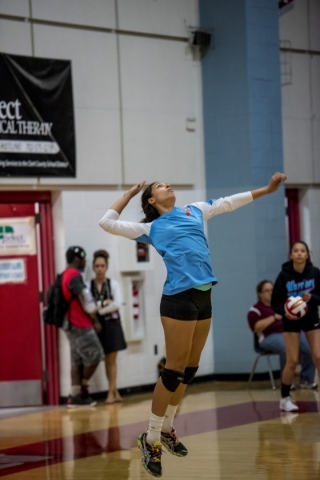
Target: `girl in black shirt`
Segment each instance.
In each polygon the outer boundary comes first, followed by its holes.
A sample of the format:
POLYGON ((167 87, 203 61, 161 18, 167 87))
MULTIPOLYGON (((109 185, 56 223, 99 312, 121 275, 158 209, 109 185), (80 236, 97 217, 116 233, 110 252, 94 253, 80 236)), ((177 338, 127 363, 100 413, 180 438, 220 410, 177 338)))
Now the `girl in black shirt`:
MULTIPOLYGON (((276 280, 273 291, 271 304, 274 311, 283 316, 284 332, 284 336, 286 348, 286 364, 283 371, 281 391, 280 409, 286 411, 295 411, 299 408, 290 397, 290 388, 296 367, 299 363, 299 344, 300 332, 302 329, 305 333, 311 349, 313 360, 320 375, 320 324, 318 308, 320 304, 320 270, 312 265, 308 245, 302 241, 298 241, 293 243, 290 250, 290 260, 282 265, 282 270, 276 280), (285 312, 284 307, 285 302, 289 296, 301 296, 307 304, 308 308, 307 313, 301 319, 297 319, 291 315, 285 312)), ((316 383, 312 385, 316 388, 316 383)))

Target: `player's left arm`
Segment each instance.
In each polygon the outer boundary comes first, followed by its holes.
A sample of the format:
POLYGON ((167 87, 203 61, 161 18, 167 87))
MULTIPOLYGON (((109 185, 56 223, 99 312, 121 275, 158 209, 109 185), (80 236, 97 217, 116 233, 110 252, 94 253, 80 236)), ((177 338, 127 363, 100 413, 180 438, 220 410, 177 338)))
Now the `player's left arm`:
POLYGON ((285 181, 287 177, 283 174, 277 172, 272 176, 268 185, 264 187, 254 190, 212 200, 205 202, 198 202, 191 204, 202 210, 204 220, 207 220, 216 215, 233 211, 252 202, 254 200, 268 194, 275 192, 279 187, 282 181, 285 181))
POLYGON ((271 178, 269 183, 268 185, 258 189, 252 190, 251 192, 253 199, 254 200, 268 194, 273 193, 278 190, 279 186, 283 182, 287 179, 286 175, 282 173, 276 172, 271 178))

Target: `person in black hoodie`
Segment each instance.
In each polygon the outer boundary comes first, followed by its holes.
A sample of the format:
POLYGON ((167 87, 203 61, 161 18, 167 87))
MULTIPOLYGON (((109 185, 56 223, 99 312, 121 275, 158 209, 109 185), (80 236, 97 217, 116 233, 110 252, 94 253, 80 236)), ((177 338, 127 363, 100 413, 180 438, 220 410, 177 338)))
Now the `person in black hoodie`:
POLYGON ((290 248, 290 260, 282 265, 282 270, 276 280, 272 294, 271 305, 273 310, 278 314, 282 315, 282 319, 284 328, 284 336, 286 348, 286 364, 282 376, 280 409, 284 411, 297 411, 298 407, 290 396, 290 389, 295 370, 299 362, 299 340, 301 329, 305 332, 311 350, 314 363, 320 376, 320 324, 318 308, 320 304, 320 270, 311 263, 308 245, 302 241, 295 241, 290 248), (301 296, 308 306, 308 310, 303 318, 296 320, 296 318, 285 312, 284 307, 286 299, 291 296, 301 296))

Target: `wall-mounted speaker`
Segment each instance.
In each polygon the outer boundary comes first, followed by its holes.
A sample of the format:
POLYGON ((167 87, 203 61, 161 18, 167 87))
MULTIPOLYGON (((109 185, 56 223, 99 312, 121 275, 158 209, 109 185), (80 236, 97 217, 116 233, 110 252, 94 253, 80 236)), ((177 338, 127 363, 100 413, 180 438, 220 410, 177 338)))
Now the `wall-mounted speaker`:
POLYGON ((211 41, 211 34, 203 31, 197 30, 192 32, 192 39, 191 43, 192 45, 201 47, 205 48, 209 48, 211 41))

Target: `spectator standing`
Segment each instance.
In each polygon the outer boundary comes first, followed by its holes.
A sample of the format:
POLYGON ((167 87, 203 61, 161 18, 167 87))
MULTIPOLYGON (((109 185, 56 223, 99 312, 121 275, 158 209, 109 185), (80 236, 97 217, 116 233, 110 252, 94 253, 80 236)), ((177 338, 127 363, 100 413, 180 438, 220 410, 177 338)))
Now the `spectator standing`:
POLYGON ((117 366, 116 362, 117 356, 117 352, 126 349, 126 344, 122 328, 119 310, 122 304, 120 286, 117 280, 106 278, 109 262, 109 255, 107 251, 103 250, 97 250, 93 256, 93 269, 95 273, 95 277, 91 282, 91 292, 99 308, 97 314, 97 318, 101 326, 101 330, 98 335, 104 351, 105 364, 106 374, 109 386, 106 404, 111 404, 115 402, 121 402, 122 399, 117 388, 117 366))
POLYGON ((89 289, 84 282, 81 273, 85 267, 86 261, 86 254, 83 248, 79 246, 73 246, 68 248, 66 254, 66 258, 68 266, 62 275, 62 291, 65 299, 71 303, 67 314, 68 324, 66 329, 66 334, 70 343, 71 355, 71 376, 72 382, 71 393, 68 399, 68 407, 73 407, 87 405, 92 406, 96 404, 88 393, 88 384, 89 380, 95 371, 98 365, 103 358, 103 353, 101 345, 96 332, 100 331, 101 327, 96 317, 97 307, 89 289))

